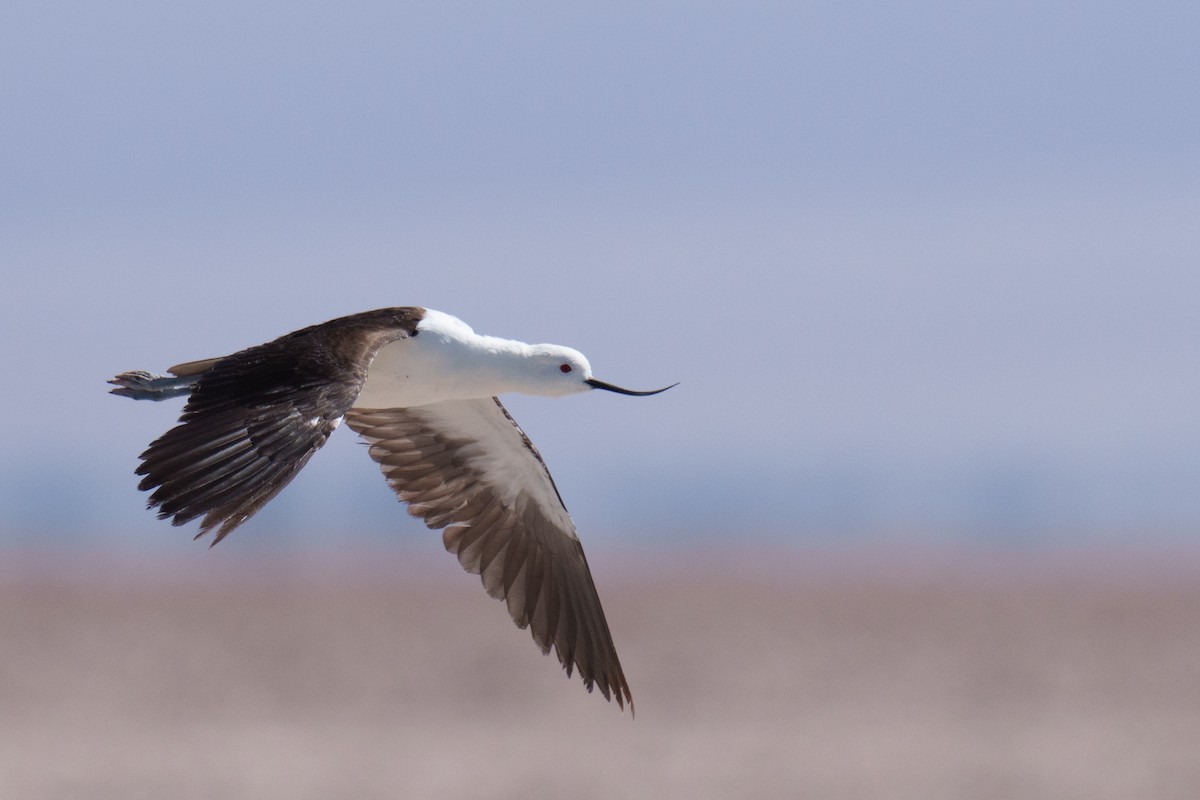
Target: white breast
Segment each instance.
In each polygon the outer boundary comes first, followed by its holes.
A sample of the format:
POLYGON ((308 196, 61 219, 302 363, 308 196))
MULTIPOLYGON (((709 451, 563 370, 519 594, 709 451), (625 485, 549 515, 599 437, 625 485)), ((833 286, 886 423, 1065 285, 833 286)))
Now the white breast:
POLYGON ((416 337, 391 342, 380 349, 370 366, 365 384, 354 404, 354 408, 403 408, 426 405, 443 401, 488 398, 511 389, 519 362, 518 354, 528 346, 519 342, 477 335, 467 324, 444 312, 427 310, 424 319, 418 324, 416 337))

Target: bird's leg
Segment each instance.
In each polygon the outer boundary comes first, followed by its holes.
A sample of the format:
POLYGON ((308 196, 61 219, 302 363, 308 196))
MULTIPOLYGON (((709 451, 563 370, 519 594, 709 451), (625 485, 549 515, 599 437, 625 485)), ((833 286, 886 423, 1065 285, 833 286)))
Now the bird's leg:
POLYGON ((189 395, 194 385, 201 378, 200 374, 184 376, 165 376, 142 370, 135 370, 119 374, 107 382, 116 386, 110 393, 134 399, 159 401, 170 398, 189 395))

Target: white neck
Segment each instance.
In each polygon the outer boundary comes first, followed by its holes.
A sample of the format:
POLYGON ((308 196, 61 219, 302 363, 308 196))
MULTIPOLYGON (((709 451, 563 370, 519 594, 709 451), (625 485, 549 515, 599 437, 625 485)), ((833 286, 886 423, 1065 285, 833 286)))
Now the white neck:
POLYGON ((533 347, 523 342, 476 334, 469 326, 448 314, 427 310, 425 318, 418 324, 416 337, 393 342, 381 349, 369 369, 367 380, 355 404, 359 408, 409 407, 450 400, 489 398, 507 392, 547 394, 539 389, 532 359, 533 347))

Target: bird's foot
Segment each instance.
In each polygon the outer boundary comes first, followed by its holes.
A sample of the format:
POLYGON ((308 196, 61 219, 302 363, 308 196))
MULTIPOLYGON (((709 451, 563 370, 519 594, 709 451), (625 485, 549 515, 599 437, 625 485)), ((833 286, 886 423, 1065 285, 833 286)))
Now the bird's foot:
POLYGON ((184 377, 166 376, 142 370, 122 372, 107 382, 116 386, 110 393, 138 400, 153 400, 157 401, 190 394, 198 376, 188 376, 184 377))

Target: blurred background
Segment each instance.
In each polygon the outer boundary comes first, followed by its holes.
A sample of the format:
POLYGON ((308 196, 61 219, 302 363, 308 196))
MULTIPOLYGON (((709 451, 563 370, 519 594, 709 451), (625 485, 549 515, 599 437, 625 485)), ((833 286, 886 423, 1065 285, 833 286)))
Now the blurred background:
POLYGON ((16 796, 326 796, 351 786, 361 796, 626 794, 716 796, 1070 797, 1195 796, 1200 725, 1200 547, 1200 374, 1195 367, 1200 289, 1200 7, 1185 3, 457 3, 10 2, 0 8, 0 270, 0 352, 7 375, 0 410, 9 422, 0 456, 0 582, 7 654, 0 661, 10 732, 0 750, 0 788, 16 796), (560 678, 420 524, 407 517, 349 431, 340 431, 280 498, 213 552, 147 513, 133 473, 140 450, 175 421, 181 404, 136 404, 103 394, 113 373, 221 355, 336 316, 388 305, 424 305, 456 314, 482 333, 580 348, 603 379, 640 389, 682 382, 659 398, 505 399, 548 462, 584 539, 639 706, 634 725, 560 678), (454 660, 462 683, 430 688, 454 660), (409 651, 429 625, 427 663, 409 651), (221 681, 199 664, 217 652, 221 681), (485 678, 510 658, 509 679, 485 678))

